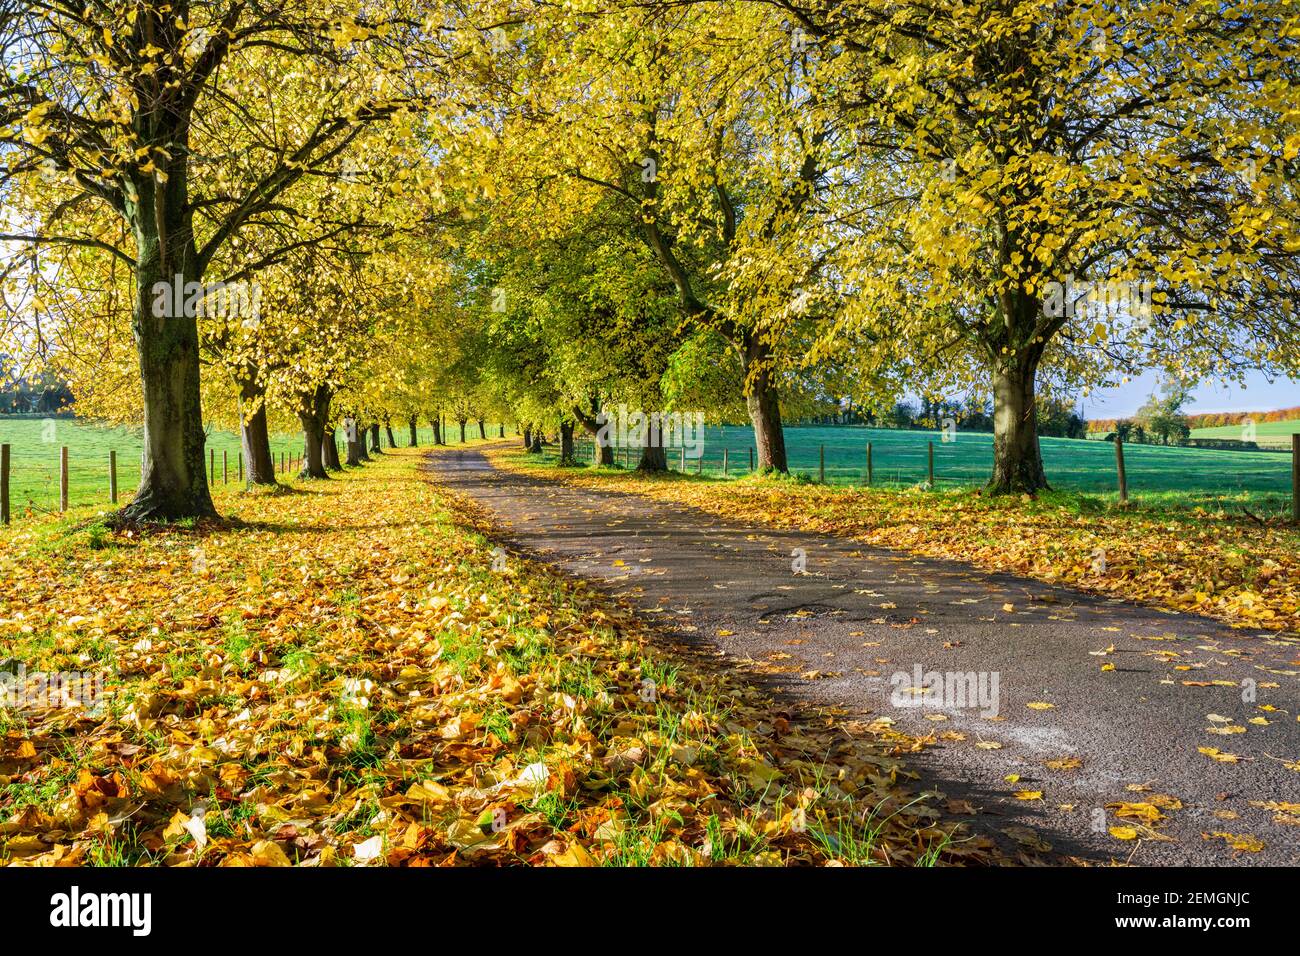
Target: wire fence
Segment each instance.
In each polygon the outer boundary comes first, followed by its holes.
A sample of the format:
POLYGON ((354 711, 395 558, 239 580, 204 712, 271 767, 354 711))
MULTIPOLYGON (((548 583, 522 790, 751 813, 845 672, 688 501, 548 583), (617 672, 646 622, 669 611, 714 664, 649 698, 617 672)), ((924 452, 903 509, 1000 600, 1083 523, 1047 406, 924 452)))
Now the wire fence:
MULTIPOLYGON (((1192 502, 1233 496, 1246 497, 1270 510, 1288 511, 1300 522, 1300 455, 1271 452, 1245 452, 1044 438, 1041 445, 1053 487, 1100 494, 1159 494, 1192 502), (1120 456, 1124 458, 1124 489, 1120 480, 1120 456)), ((119 501, 130 496, 141 476, 142 440, 138 430, 100 427, 65 419, 0 419, 0 444, 6 446, 7 468, 0 467, 0 509, 11 519, 88 506, 112 506, 111 471, 115 460, 119 501), (62 455, 67 448, 66 479, 62 455)), ((785 430, 790 471, 807 479, 834 485, 949 488, 976 487, 989 481, 992 459, 992 436, 962 433, 947 441, 934 433, 842 427, 791 428, 785 430)), ((710 428, 699 443, 666 449, 669 470, 710 477, 736 477, 753 473, 758 463, 750 429, 710 428)), ((213 484, 236 484, 246 473, 238 434, 213 430, 207 436, 209 479, 213 484)), ((271 435, 271 446, 278 472, 297 471, 303 448, 300 434, 271 435)), ((466 442, 516 436, 516 428, 470 420, 465 427, 466 442)), ((381 448, 410 446, 409 422, 401 421, 380 429, 381 448)), ((613 448, 616 465, 635 469, 642 449, 626 445, 613 448)), ((596 443, 587 438, 575 441, 575 453, 581 464, 596 462, 596 443)), ((460 426, 455 421, 443 423, 442 438, 448 446, 461 443, 460 426)), ((427 447, 434 443, 434 428, 427 423, 416 428, 416 445, 427 447)), ((559 445, 548 443, 543 457, 558 459, 559 445)), ((1292 437, 1292 448, 1300 448, 1299 435, 1292 437)))
MULTIPOLYGON (((1127 499, 1131 494, 1196 504, 1212 500, 1243 499, 1272 510, 1287 511, 1300 522, 1300 454, 1271 451, 1237 451, 1126 444, 1111 441, 1043 438, 1041 444, 1049 480, 1055 488, 1127 499)), ((946 440, 939 434, 908 430, 797 427, 785 430, 789 471, 806 479, 836 485, 954 489, 986 485, 992 473, 992 435, 960 433, 946 440)), ((750 431, 717 427, 693 447, 666 448, 668 470, 709 477, 737 477, 753 473, 758 463, 750 431)), ((640 459, 641 447, 624 445, 612 448, 616 466, 635 469, 640 459)), ((597 462, 596 443, 587 438, 575 441, 575 455, 582 465, 597 462)), ((547 444, 544 456, 558 460, 559 447, 547 444)), ((1299 434, 1291 439, 1293 449, 1300 449, 1299 434)))
MULTIPOLYGON (((131 497, 143 474, 143 443, 140 429, 99 426, 66 418, 0 417, 0 446, 5 460, 0 461, 0 523, 90 506, 114 507, 114 485, 119 505, 131 497)), ((213 429, 206 435, 205 452, 209 484, 238 485, 248 475, 239 434, 213 429)), ((278 433, 270 435, 270 446, 277 474, 294 474, 301 466, 304 442, 300 433, 278 433)), ((411 446, 409 421, 398 421, 389 428, 380 425, 379 438, 381 449, 411 446)), ((501 424, 485 422, 481 434, 477 420, 466 423, 466 441, 499 438, 505 430, 501 424)), ((427 423, 416 428, 416 445, 428 448, 434 444, 435 429, 427 423)), ((459 424, 451 421, 442 428, 445 443, 460 443, 459 424)))

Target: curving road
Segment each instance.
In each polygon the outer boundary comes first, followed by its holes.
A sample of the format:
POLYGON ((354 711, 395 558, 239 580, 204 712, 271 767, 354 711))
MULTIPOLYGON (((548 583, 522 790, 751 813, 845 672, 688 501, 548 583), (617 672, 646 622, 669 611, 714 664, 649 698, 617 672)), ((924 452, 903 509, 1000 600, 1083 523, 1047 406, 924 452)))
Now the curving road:
POLYGON ((1166 612, 824 535, 785 531, 718 518, 692 508, 613 491, 596 492, 496 470, 480 452, 447 450, 428 458, 437 479, 495 512, 507 543, 599 584, 633 604, 678 640, 711 646, 762 675, 778 708, 788 696, 841 707, 867 721, 886 718, 906 732, 934 737, 936 744, 911 758, 926 787, 944 792, 954 813, 975 811, 970 825, 999 839, 1070 856, 1141 864, 1284 865, 1300 862, 1300 637, 1226 627, 1209 619, 1166 612), (919 688, 937 686, 927 672, 940 674, 948 694, 917 705, 919 688), (1133 840, 1112 836, 1111 827, 1135 829, 1133 840))

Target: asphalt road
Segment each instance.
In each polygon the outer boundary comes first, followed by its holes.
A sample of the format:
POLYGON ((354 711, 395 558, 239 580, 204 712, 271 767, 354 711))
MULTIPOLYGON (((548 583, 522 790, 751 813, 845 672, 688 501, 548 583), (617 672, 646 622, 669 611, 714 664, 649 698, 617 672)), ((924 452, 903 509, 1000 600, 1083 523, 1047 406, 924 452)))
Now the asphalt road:
POLYGON ((599 584, 634 605, 676 640, 705 645, 746 664, 771 691, 775 707, 790 697, 841 707, 868 720, 890 718, 901 731, 935 737, 935 745, 910 758, 925 787, 944 793, 952 810, 974 809, 972 829, 1069 856, 1146 865, 1283 865, 1300 863, 1300 807, 1271 809, 1255 803, 1300 801, 1300 636, 1230 628, 1210 619, 1168 612, 826 535, 806 534, 721 519, 694 509, 619 492, 597 492, 495 470, 481 453, 466 450, 437 453, 429 459, 438 479, 495 512, 507 543, 599 584), (918 689, 939 684, 924 674, 937 671, 948 694, 923 701, 918 689), (1119 804, 1152 805, 1163 819, 1143 822, 1141 806, 1118 817, 1119 804), (1108 831, 1135 826, 1138 839, 1121 840, 1108 831), (1236 763, 1212 759, 1198 747, 1238 756, 1236 763))

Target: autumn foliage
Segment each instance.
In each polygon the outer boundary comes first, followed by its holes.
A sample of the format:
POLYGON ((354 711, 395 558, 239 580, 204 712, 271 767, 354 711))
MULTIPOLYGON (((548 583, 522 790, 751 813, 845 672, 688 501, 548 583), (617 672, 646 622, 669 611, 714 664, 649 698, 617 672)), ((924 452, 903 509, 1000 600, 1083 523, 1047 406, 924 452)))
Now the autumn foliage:
POLYGON ((970 837, 910 787, 905 755, 925 745, 887 726, 783 713, 744 682, 677 648, 594 592, 512 554, 502 572, 480 516, 430 483, 415 454, 402 454, 342 480, 277 494, 226 496, 236 523, 138 534, 40 524, 16 534, 0 556, 0 639, 26 659, 28 670, 104 669, 108 694, 101 712, 59 706, 0 713, 0 777, 6 814, 0 825, 0 860, 30 865, 80 864, 249 865, 678 864, 975 861, 993 858, 988 840, 970 837))

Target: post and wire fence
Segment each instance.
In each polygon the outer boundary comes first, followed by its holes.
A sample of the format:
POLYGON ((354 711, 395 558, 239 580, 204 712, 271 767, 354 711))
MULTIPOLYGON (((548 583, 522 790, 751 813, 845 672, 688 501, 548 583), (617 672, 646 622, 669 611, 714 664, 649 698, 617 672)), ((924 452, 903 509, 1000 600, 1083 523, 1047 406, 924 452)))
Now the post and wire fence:
MULTIPOLYGON (((0 525, 9 525, 22 517, 65 513, 73 509, 92 506, 114 507, 120 504, 121 492, 133 490, 143 471, 140 441, 122 429, 103 429, 74 424, 68 419, 22 420, 5 430, 6 420, 0 417, 0 525), (133 458, 140 464, 134 469, 120 467, 133 458)), ((206 463, 208 484, 213 487, 241 487, 249 470, 238 434, 213 431, 210 435, 206 463)), ((294 476, 302 470, 302 438, 296 434, 274 434, 270 437, 273 468, 278 479, 294 476)), ((384 427, 379 428, 381 449, 410 447, 410 433, 407 421, 393 422, 394 445, 384 427)), ((416 447, 433 447, 436 430, 427 422, 416 429, 416 447)), ((441 432, 445 444, 459 444, 459 431, 445 422, 441 432)), ((500 423, 485 423, 484 432, 488 440, 497 440, 506 427, 500 423)), ((470 443, 480 441, 477 420, 466 428, 470 443)))
MULTIPOLYGON (((824 443, 816 445, 811 453, 815 458, 810 468, 803 468, 797 452, 791 454, 790 472, 821 483, 905 486, 927 483, 933 486, 937 481, 955 485, 977 484, 981 479, 976 470, 963 467, 944 475, 935 475, 935 442, 929 442, 919 454, 911 452, 900 454, 894 462, 886 462, 879 473, 873 442, 865 442, 859 457, 860 465, 854 466, 843 462, 842 447, 835 449, 840 455, 831 459, 824 443)), ((701 476, 740 477, 757 472, 757 453, 753 445, 742 448, 726 445, 715 447, 705 446, 691 451, 684 447, 668 448, 665 455, 668 470, 701 476)), ((636 469, 643 450, 636 445, 617 445, 612 447, 614 466, 624 469, 636 469)), ((576 439, 574 445, 575 459, 581 464, 596 464, 600 461, 596 443, 590 439, 576 439)), ((546 445, 546 457, 558 458, 559 448, 546 445)))
MULTIPOLYGON (((913 440, 905 441, 875 438, 854 443, 841 441, 791 444, 787 438, 790 473, 804 480, 836 485, 929 489, 978 487, 988 483, 991 447, 987 442, 976 452, 957 453, 958 440, 917 440, 916 432, 901 432, 913 440)), ((1059 487, 1096 493, 1113 493, 1121 505, 1129 505, 1131 490, 1168 492, 1179 487, 1174 471, 1188 460, 1169 459, 1170 453, 1189 452, 1201 456, 1198 463, 1225 495, 1253 489, 1245 479, 1234 488, 1227 461, 1210 457, 1224 452, 1142 444, 1138 448, 1165 456, 1154 462, 1140 461, 1139 484, 1133 487, 1133 467, 1125 460, 1126 444, 1118 435, 1112 441, 1087 441, 1088 451, 1093 452, 1086 484, 1076 482, 1069 473, 1059 487), (1107 466, 1102 450, 1113 444, 1113 463, 1107 466), (1160 483, 1149 480, 1156 471, 1164 472, 1160 483)), ((667 447, 666 464, 669 471, 702 477, 737 478, 756 472, 756 450, 752 444, 739 445, 731 435, 728 440, 702 442, 695 447, 667 447)), ((1267 479, 1256 488, 1286 495, 1290 520, 1300 525, 1300 434, 1291 436, 1289 475, 1284 474, 1277 452, 1254 452, 1267 465, 1267 479)), ((609 450, 616 468, 637 469, 643 449, 634 444, 616 444, 609 450)), ((598 464, 599 457, 597 445, 590 437, 575 439, 574 454, 577 464, 598 464)), ((558 458, 559 446, 548 442, 544 457, 558 458)))
MULTIPOLYGON (((17 514, 59 513, 89 505, 116 505, 119 500, 118 450, 98 441, 77 445, 54 442, 47 426, 40 442, 0 442, 0 524, 10 524, 17 514)), ((804 480, 838 485, 935 488, 977 487, 988 479, 987 463, 953 454, 955 442, 925 440, 882 442, 879 437, 864 442, 799 444, 790 446, 790 471, 804 480)), ((668 470, 703 477, 740 477, 757 471, 757 454, 753 444, 738 445, 734 440, 665 449, 668 470)), ((208 481, 215 486, 243 481, 247 467, 236 436, 229 436, 218 465, 215 446, 208 453, 208 481)), ((273 440, 273 463, 279 476, 295 475, 301 468, 300 438, 277 435, 273 440)), ((1300 434, 1291 435, 1289 481, 1276 481, 1289 492, 1290 520, 1300 525, 1300 434)), ((1129 503, 1131 468, 1125 457, 1125 442, 1115 435, 1112 489, 1122 506, 1129 503)), ((640 463, 641 447, 624 445, 611 448, 615 466, 633 470, 640 463)), ((595 463, 600 459, 595 442, 588 438, 575 440, 574 453, 579 463, 595 463)), ((433 445, 433 428, 417 428, 417 445, 433 445)), ((397 445, 392 446, 381 428, 381 446, 402 447, 409 443, 405 428, 397 445)), ((460 444, 455 438, 443 428, 444 445, 460 444)), ((486 429, 489 439, 498 438, 503 426, 486 429)), ((554 457, 559 448, 547 444, 547 454, 554 457)), ((477 426, 469 430, 472 440, 477 439, 477 426)))
MULTIPOLYGON (((9 525, 22 517, 65 513, 74 509, 97 505, 108 508, 120 505, 123 480, 131 491, 143 473, 143 462, 137 446, 129 450, 106 446, 102 440, 78 444, 74 433, 67 443, 0 441, 0 524, 9 525), (134 454, 138 463, 134 475, 121 471, 122 458, 134 454)), ((207 481, 213 488, 243 483, 245 466, 242 448, 222 448, 219 456, 214 448, 207 457, 207 481)), ((288 469, 301 463, 301 455, 283 450, 278 446, 299 443, 299 438, 273 437, 274 454, 279 454, 277 476, 289 475, 288 469)))

